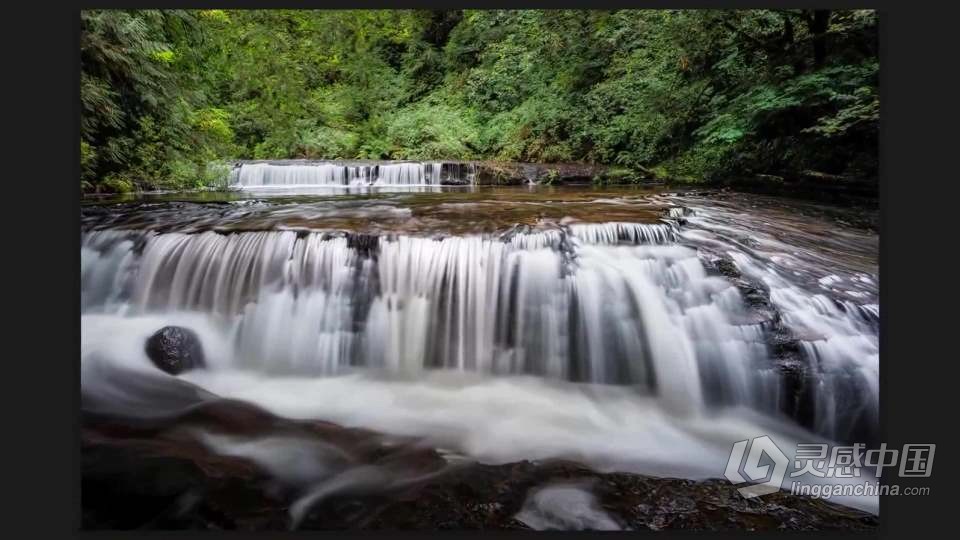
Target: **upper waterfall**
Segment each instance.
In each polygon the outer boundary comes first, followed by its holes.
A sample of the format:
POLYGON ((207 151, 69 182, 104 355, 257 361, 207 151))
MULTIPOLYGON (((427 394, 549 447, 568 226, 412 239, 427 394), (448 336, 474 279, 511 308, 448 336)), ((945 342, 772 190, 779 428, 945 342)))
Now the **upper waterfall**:
POLYGON ((461 185, 474 183, 475 166, 469 163, 451 162, 381 162, 375 161, 359 162, 331 161, 290 161, 242 162, 233 170, 230 184, 236 187, 247 188, 309 186, 347 187, 352 186, 414 186, 461 185))

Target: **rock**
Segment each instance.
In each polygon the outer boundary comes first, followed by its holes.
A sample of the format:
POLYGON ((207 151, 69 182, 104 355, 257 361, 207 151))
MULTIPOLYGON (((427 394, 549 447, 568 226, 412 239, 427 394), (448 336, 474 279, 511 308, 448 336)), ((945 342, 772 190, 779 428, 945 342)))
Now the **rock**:
MULTIPOLYGON (((302 441, 306 446, 331 445, 352 464, 348 470, 338 466, 331 470, 331 482, 319 486, 350 486, 346 473, 371 472, 376 482, 333 491, 306 506, 304 519, 296 524, 298 529, 418 529, 529 529, 518 517, 531 498, 544 487, 575 484, 588 490, 596 508, 623 529, 746 530, 877 530, 876 516, 820 500, 779 492, 756 499, 743 499, 732 484, 718 480, 697 481, 618 473, 601 473, 578 463, 560 460, 526 461, 493 465, 468 462, 449 463, 433 449, 415 440, 404 440, 324 422, 291 420, 278 417, 253 405, 231 400, 209 402, 179 416, 163 418, 144 424, 122 419, 84 415, 81 433, 83 529, 211 529, 286 530, 293 525, 290 508, 309 491, 279 488, 275 475, 247 457, 218 454, 198 439, 196 433, 235 433, 247 441, 302 441)), ((349 479, 362 481, 365 476, 352 474, 349 479)))
POLYGON ((845 176, 810 170, 804 170, 799 173, 802 178, 818 181, 831 182, 849 182, 857 179, 845 176))
POLYGON ((780 184, 784 183, 784 179, 782 176, 765 174, 757 174, 756 176, 758 180, 780 184))
MULTIPOLYGON (((736 487, 722 480, 695 481, 665 478, 655 478, 625 473, 600 473, 576 463, 550 460, 534 463, 528 461, 498 465, 476 464, 455 468, 386 501, 362 527, 368 529, 519 529, 527 526, 516 519, 531 496, 543 487, 575 483, 589 486, 604 514, 624 529, 743 530, 876 530, 878 522, 876 516, 825 501, 796 496, 783 491, 755 499, 745 499, 736 492, 736 487)), ((320 521, 309 521, 304 528, 323 528, 320 521)))
POLYGON ((781 175, 758 174, 727 178, 714 182, 715 185, 732 188, 736 191, 779 196, 795 199, 805 199, 813 201, 825 202, 842 207, 859 207, 876 208, 879 192, 879 184, 875 178, 856 178, 806 170, 792 172, 781 175))
POLYGON ((187 442, 151 441, 116 439, 93 444, 83 440, 81 451, 82 467, 82 526, 84 530, 123 529, 285 529, 287 519, 283 505, 269 491, 269 479, 242 459, 210 455, 200 447, 192 448, 187 442))
POLYGON ((526 176, 527 172, 518 164, 512 163, 490 162, 478 162, 476 165, 476 173, 475 180, 478 185, 521 185, 529 182, 531 179, 526 176))
POLYGON ((769 290, 760 283, 749 279, 742 275, 732 260, 721 257, 712 261, 715 271, 729 280, 739 291, 753 322, 762 325, 764 341, 772 355, 772 367, 778 372, 781 380, 779 407, 781 411, 802 426, 811 430, 815 430, 815 397, 813 390, 817 383, 809 359, 802 350, 801 341, 813 339, 798 335, 784 324, 780 313, 770 300, 769 290))
POLYGON ((715 265, 719 273, 724 276, 731 279, 739 279, 742 277, 735 263, 731 259, 720 258, 715 261, 715 265))
POLYGON ((352 232, 348 232, 346 236, 348 247, 356 250, 359 255, 369 258, 375 256, 379 249, 379 235, 352 232))
POLYGON ((529 184, 552 185, 587 185, 598 182, 607 184, 630 183, 650 177, 647 172, 587 163, 528 163, 481 161, 473 162, 476 168, 476 184, 481 185, 514 185, 529 184))
POLYGON ((166 326, 155 333, 146 341, 146 353, 156 366, 167 373, 175 375, 188 370, 205 367, 204 353, 199 338, 196 333, 189 329, 177 326, 166 326))

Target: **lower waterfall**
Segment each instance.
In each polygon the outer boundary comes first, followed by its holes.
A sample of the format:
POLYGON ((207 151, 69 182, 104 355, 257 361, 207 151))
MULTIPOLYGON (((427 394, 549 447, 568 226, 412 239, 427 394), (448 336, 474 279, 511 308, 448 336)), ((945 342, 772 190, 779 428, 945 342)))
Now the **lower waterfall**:
POLYGON ((515 226, 495 233, 364 233, 341 230, 187 230, 124 226, 122 221, 90 221, 81 236, 82 377, 85 400, 135 414, 161 414, 165 406, 148 383, 132 384, 126 373, 154 379, 175 378, 152 369, 142 350, 145 339, 164 324, 190 327, 201 337, 209 368, 178 376, 212 393, 252 402, 293 418, 318 418, 395 433, 429 437, 432 443, 494 461, 577 455, 596 466, 686 477, 709 477, 721 473, 731 442, 768 432, 787 444, 816 435, 834 441, 875 441, 879 427, 877 277, 821 258, 824 247, 802 236, 784 243, 797 224, 744 217, 732 209, 691 198, 684 207, 670 207, 659 222, 557 222, 515 226), (785 358, 778 350, 785 338, 797 349, 785 358))

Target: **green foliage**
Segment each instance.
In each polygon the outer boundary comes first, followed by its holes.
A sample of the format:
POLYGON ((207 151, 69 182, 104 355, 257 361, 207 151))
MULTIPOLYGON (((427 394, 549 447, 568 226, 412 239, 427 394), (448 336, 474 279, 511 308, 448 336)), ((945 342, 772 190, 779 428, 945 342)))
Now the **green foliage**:
POLYGON ((559 179, 560 175, 559 171, 556 169, 549 169, 544 177, 541 179, 541 183, 545 185, 552 185, 559 179))
POLYGON ((425 103, 416 104, 400 110, 390 117, 386 130, 386 139, 389 157, 407 159, 470 159, 476 157, 474 150, 478 136, 478 131, 476 126, 464 111, 442 104, 425 103))
POLYGON ((182 190, 187 189, 193 189, 201 186, 202 170, 193 162, 181 159, 170 160, 166 165, 167 182, 166 180, 164 187, 182 190))
POLYGON ((97 158, 96 150, 87 142, 81 139, 80 144, 80 154, 81 176, 81 180, 89 184, 94 177, 97 158))
POLYGON ((218 23, 229 23, 230 18, 226 11, 222 10, 215 9, 213 10, 203 10, 199 11, 198 15, 203 19, 218 23))
POLYGON ((117 193, 121 194, 131 192, 135 190, 134 182, 124 176, 118 175, 109 175, 99 183, 103 190, 108 193, 117 193))
POLYGON ((95 186, 186 189, 223 183, 216 164, 234 158, 304 158, 487 159, 549 162, 580 161, 604 163, 629 172, 603 181, 631 181, 650 169, 656 177, 702 181, 740 175, 780 175, 810 169, 832 174, 876 175, 879 112, 876 14, 871 11, 750 10, 736 11, 702 10, 534 11, 294 10, 102 11, 82 11, 81 67, 81 180, 95 186))
POLYGON ((136 188, 183 189, 197 187, 198 172, 205 160, 228 156, 234 151, 229 117, 222 109, 210 106, 203 74, 207 68, 205 33, 194 13, 179 10, 105 11, 81 12, 81 158, 82 178, 90 188, 125 193, 136 188))
POLYGON ((595 179, 595 183, 606 184, 628 184, 637 183, 644 179, 645 175, 633 169, 625 167, 612 167, 605 171, 602 175, 595 179))
POLYGON ((296 147, 293 152, 293 156, 311 159, 318 158, 351 158, 357 154, 358 135, 351 131, 325 126, 318 126, 298 133, 296 147))
POLYGON ((203 186, 213 187, 219 189, 227 189, 229 177, 232 167, 230 163, 222 161, 210 161, 204 165, 199 182, 203 186))
POLYGON ((509 160, 548 162, 555 161, 568 161, 576 158, 567 134, 571 119, 566 105, 560 97, 553 95, 531 98, 512 110, 495 116, 488 124, 485 132, 485 145, 494 156, 500 159, 509 160))
POLYGON ((715 180, 720 178, 731 170, 731 162, 737 158, 737 147, 732 144, 713 144, 705 142, 697 144, 662 163, 658 178, 694 182, 715 180))
POLYGON ((200 132, 221 143, 228 143, 232 141, 234 136, 232 129, 229 124, 229 115, 225 110, 217 108, 208 108, 193 112, 192 124, 200 132))

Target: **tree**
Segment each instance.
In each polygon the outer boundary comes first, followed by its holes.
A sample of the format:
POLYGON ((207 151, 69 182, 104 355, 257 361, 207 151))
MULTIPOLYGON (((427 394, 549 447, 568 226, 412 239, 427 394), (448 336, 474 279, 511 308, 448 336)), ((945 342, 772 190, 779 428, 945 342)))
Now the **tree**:
POLYGON ((82 179, 88 186, 109 189, 204 186, 217 180, 210 163, 235 158, 440 158, 599 162, 698 181, 759 174, 791 175, 810 169, 833 174, 870 177, 876 175, 879 109, 876 16, 872 11, 788 10, 446 11, 150 10, 82 12, 81 139, 82 179))

